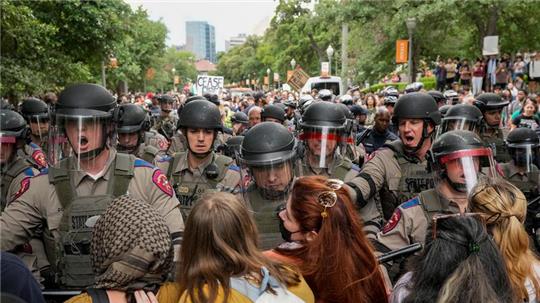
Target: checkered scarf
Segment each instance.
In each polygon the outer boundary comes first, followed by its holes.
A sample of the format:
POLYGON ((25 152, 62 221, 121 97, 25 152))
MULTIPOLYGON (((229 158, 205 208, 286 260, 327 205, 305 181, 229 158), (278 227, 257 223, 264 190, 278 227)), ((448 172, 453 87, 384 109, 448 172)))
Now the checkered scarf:
POLYGON ((173 257, 173 248, 170 233, 162 218, 151 206, 144 202, 125 195, 113 200, 108 208, 95 224, 92 235, 91 248, 91 259, 96 277, 94 288, 124 290, 151 289, 162 283, 171 269, 173 257))

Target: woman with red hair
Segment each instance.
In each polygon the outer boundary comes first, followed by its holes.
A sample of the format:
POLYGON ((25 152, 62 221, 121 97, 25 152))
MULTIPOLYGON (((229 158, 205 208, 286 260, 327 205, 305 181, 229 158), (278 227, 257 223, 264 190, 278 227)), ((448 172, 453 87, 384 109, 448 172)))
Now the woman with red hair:
POLYGON ((388 302, 387 291, 372 247, 364 234, 361 220, 354 207, 346 190, 342 188, 343 182, 339 180, 318 176, 301 177, 294 183, 291 195, 288 200, 285 208, 279 212, 281 233, 286 242, 275 249, 266 253, 269 257, 298 266, 315 295, 317 302, 352 302, 356 303, 369 302, 388 302))

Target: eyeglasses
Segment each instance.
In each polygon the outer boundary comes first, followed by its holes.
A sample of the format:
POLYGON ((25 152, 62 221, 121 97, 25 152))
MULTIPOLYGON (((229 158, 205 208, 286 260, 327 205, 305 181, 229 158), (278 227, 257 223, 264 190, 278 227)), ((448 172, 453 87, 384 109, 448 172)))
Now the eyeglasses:
POLYGON ((457 217, 472 217, 476 219, 482 223, 485 228, 486 226, 486 222, 484 217, 483 214, 479 213, 457 213, 453 214, 447 214, 435 215, 432 219, 432 239, 435 240, 437 236, 437 222, 443 220, 450 218, 457 217))
POLYGON ((318 195, 317 200, 320 205, 324 207, 323 213, 321 211, 321 216, 325 219, 328 215, 325 209, 335 206, 338 197, 337 196, 336 191, 342 188, 344 182, 338 179, 328 179, 325 184, 333 190, 331 191, 323 191, 318 195))

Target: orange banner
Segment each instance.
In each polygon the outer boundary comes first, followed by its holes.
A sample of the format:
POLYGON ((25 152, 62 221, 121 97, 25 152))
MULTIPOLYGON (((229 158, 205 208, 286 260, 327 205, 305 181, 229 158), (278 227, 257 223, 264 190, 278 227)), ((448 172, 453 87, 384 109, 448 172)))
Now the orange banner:
POLYGON ((396 63, 407 63, 408 61, 408 40, 397 40, 396 43, 396 63))

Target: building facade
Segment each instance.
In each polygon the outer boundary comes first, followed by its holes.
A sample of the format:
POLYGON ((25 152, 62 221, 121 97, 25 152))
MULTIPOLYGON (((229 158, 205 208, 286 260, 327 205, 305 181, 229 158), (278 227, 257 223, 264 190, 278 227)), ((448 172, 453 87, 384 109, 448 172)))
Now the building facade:
POLYGON ((186 21, 186 49, 194 53, 197 59, 205 59, 211 62, 215 63, 217 59, 216 56, 215 33, 215 28, 206 21, 186 21))

